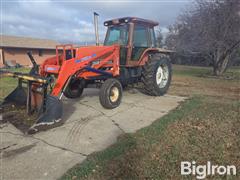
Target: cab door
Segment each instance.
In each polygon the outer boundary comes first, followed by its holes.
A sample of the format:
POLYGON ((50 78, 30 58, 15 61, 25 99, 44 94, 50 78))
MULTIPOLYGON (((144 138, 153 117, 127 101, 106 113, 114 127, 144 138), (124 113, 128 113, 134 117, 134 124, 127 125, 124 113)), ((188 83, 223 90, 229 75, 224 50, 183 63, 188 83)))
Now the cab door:
POLYGON ((140 24, 135 24, 133 29, 132 38, 132 46, 130 58, 128 62, 128 65, 137 65, 140 58, 145 50, 150 47, 150 43, 149 30, 148 26, 147 26, 140 24))
POLYGON ((104 43, 104 45, 108 46, 111 45, 116 44, 120 45, 120 65, 126 65, 127 60, 128 48, 129 48, 128 45, 129 37, 128 39, 129 29, 129 25, 127 24, 121 24, 117 25, 108 27, 107 35, 106 36, 104 43))

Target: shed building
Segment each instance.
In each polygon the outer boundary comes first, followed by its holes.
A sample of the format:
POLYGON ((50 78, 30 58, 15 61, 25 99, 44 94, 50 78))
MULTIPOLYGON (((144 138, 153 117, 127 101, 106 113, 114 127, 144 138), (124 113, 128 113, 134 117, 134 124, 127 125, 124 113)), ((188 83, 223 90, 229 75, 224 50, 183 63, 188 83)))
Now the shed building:
POLYGON ((31 62, 28 57, 27 54, 28 51, 31 51, 37 63, 37 64, 41 64, 46 58, 54 56, 56 52, 55 50, 56 46, 56 45, 60 44, 56 41, 47 39, 43 39, 24 37, 12 36, 4 35, 0 35, 0 67, 2 67, 8 63, 17 63, 23 66, 32 66, 31 62))

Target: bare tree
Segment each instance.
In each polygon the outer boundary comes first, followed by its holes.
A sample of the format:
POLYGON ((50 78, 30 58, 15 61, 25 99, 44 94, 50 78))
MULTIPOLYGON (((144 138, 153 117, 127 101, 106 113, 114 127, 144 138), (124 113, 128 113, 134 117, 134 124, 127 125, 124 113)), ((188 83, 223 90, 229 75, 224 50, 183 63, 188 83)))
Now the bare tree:
POLYGON ((180 15, 177 22, 169 28, 170 34, 166 39, 166 43, 168 47, 172 48, 178 51, 182 51, 199 52, 212 62, 213 67, 213 71, 215 75, 220 75, 225 72, 227 68, 232 55, 236 52, 240 45, 240 17, 239 0, 215 0, 211 1, 201 0, 197 0, 192 9, 187 11, 180 15))

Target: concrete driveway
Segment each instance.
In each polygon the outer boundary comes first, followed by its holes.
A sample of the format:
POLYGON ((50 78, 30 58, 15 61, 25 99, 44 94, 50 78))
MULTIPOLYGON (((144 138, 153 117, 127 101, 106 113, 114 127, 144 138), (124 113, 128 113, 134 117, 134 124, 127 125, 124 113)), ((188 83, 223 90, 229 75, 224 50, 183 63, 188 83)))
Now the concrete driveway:
POLYGON ((115 142, 120 134, 137 131, 139 129, 149 125, 158 118, 166 114, 171 110, 177 107, 179 103, 186 98, 167 95, 160 97, 153 97, 145 95, 134 89, 131 89, 124 92, 122 104, 117 108, 112 110, 107 110, 102 108, 99 102, 97 89, 86 89, 81 99, 63 99, 64 105, 64 114, 65 124, 59 127, 30 136, 22 133, 11 124, 2 124, 0 128, 0 150, 1 154, 0 169, 0 179, 10 179, 8 180, 22 179, 26 180, 31 179, 56 179, 60 177, 70 168, 76 164, 82 162, 87 156, 93 152, 102 150, 115 142))

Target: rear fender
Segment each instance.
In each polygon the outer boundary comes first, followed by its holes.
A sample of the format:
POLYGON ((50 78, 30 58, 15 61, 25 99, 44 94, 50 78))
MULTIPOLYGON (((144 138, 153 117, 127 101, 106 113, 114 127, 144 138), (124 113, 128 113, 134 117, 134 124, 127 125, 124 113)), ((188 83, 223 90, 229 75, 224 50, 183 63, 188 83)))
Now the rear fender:
POLYGON ((140 58, 139 63, 139 64, 137 65, 142 66, 148 61, 149 54, 156 53, 160 53, 164 54, 169 55, 175 52, 175 51, 170 50, 162 48, 149 48, 145 50, 140 58))

